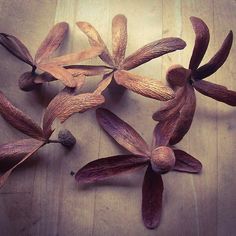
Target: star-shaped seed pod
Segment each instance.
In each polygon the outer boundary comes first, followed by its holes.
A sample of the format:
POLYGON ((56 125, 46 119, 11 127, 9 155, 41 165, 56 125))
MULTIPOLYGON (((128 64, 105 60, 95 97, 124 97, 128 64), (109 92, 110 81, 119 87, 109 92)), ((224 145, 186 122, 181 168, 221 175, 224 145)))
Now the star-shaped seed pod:
POLYGON ((59 132, 58 140, 51 140, 50 138, 53 132, 52 125, 55 119, 58 118, 62 123, 71 116, 74 112, 83 112, 104 102, 104 96, 91 93, 81 94, 76 94, 74 89, 70 88, 66 88, 58 94, 49 104, 43 117, 43 124, 42 128, 27 115, 22 111, 15 107, 6 97, 1 91, 0 94, 0 114, 9 124, 21 132, 29 136, 30 138, 20 140, 0 145, 0 161, 7 159, 14 160, 18 157, 21 157, 20 161, 14 165, 0 177, 0 188, 2 187, 13 170, 29 158, 39 149, 43 146, 50 143, 60 143, 66 147, 72 147, 76 141, 72 134, 66 130, 59 132))
POLYGON ((32 67, 31 72, 26 72, 21 75, 19 79, 19 86, 22 90, 26 91, 30 91, 34 89, 39 85, 46 82, 50 82, 56 80, 60 80, 65 86, 70 87, 76 87, 78 82, 85 77, 82 75, 74 75, 67 70, 62 66, 64 64, 77 63, 97 56, 101 54, 103 50, 101 47, 95 47, 87 49, 79 53, 74 53, 65 55, 61 57, 50 59, 49 58, 55 51, 60 45, 63 41, 68 30, 68 24, 65 22, 60 22, 55 25, 50 31, 46 37, 42 42, 35 55, 34 59, 25 45, 18 39, 14 36, 3 33, 0 33, 0 44, 8 50, 12 54, 19 59, 32 67), (36 71, 38 69, 45 72, 45 73, 38 74, 36 71))
POLYGON ((119 144, 132 154, 113 156, 96 160, 89 163, 83 167, 76 173, 75 178, 78 183, 90 183, 102 180, 121 173, 134 170, 138 168, 148 166, 146 172, 143 183, 142 192, 142 215, 145 226, 150 229, 157 228, 160 222, 162 207, 162 196, 164 188, 163 186, 162 175, 172 170, 191 173, 199 173, 202 167, 201 163, 196 159, 184 151, 172 148, 168 144, 176 125, 176 117, 161 122, 155 127, 154 131, 152 148, 150 148, 140 135, 128 124, 107 109, 98 108, 96 112, 98 122, 103 129, 119 144))
POLYGON ((127 42, 127 18, 123 15, 117 15, 113 18, 112 25, 112 56, 101 37, 94 27, 90 24, 86 22, 77 22, 77 26, 87 35, 90 45, 94 47, 99 46, 104 48, 103 53, 99 56, 106 66, 75 66, 74 70, 83 71, 85 76, 104 74, 103 80, 101 82, 103 90, 113 81, 117 84, 122 86, 144 96, 163 101, 172 99, 174 95, 173 91, 162 83, 154 79, 144 77, 128 72, 128 71, 137 67, 153 59, 168 53, 185 48, 186 44, 181 38, 166 38, 152 42, 146 45, 127 57, 125 57, 125 54, 127 42), (107 69, 111 69, 108 72, 107 69))
POLYGON ((173 116, 176 112, 180 112, 180 114, 176 128, 172 138, 171 136, 170 144, 174 145, 180 141, 188 131, 191 125, 196 107, 196 98, 194 89, 206 96, 210 97, 216 100, 232 106, 236 106, 236 91, 228 90, 226 87, 202 80, 205 78, 210 76, 218 70, 225 62, 229 54, 233 40, 233 35, 232 31, 229 32, 222 45, 216 53, 210 60, 210 61, 200 67, 199 66, 204 56, 208 46, 210 36, 208 27, 202 20, 196 17, 192 17, 190 18, 196 36, 195 43, 189 65, 188 70, 180 65, 175 65, 169 68, 166 76, 168 81, 172 88, 176 91, 176 95, 175 99, 166 102, 162 108, 153 115, 153 119, 157 121, 164 120, 170 116, 173 116))

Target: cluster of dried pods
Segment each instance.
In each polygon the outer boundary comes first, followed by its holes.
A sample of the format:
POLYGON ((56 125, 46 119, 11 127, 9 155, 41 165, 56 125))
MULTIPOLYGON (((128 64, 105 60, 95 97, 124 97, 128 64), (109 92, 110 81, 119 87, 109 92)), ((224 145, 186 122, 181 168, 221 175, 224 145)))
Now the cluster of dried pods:
POLYGON ((158 121, 153 133, 153 139, 151 148, 132 127, 107 109, 98 108, 96 112, 98 123, 104 130, 131 154, 113 156, 92 161, 80 169, 75 175, 75 179, 80 183, 89 183, 101 180, 128 171, 147 166, 142 189, 142 215, 145 226, 151 229, 155 228, 159 225, 161 216, 163 186, 162 175, 172 170, 193 173, 199 173, 202 167, 201 163, 189 154, 172 146, 178 143, 188 131, 192 122, 196 106, 196 99, 194 89, 205 95, 232 106, 236 106, 236 92, 229 90, 225 87, 201 80, 216 72, 224 63, 228 56, 233 42, 233 32, 229 32, 221 47, 208 63, 200 67, 199 66, 207 49, 210 37, 207 25, 200 19, 196 17, 190 18, 196 37, 193 51, 188 69, 178 65, 171 66, 168 70, 166 76, 169 86, 165 85, 157 80, 134 74, 128 71, 155 58, 174 51, 184 49, 186 44, 181 38, 166 38, 149 43, 129 56, 125 57, 127 41, 127 18, 123 15, 118 15, 113 18, 112 25, 112 55, 99 34, 93 26, 86 22, 77 22, 77 26, 86 34, 91 47, 79 53, 73 53, 56 57, 50 57, 61 44, 68 30, 68 24, 64 22, 56 24, 42 42, 33 59, 26 46, 16 37, 0 32, 0 44, 16 57, 31 66, 31 71, 21 75, 19 79, 19 87, 26 92, 35 89, 43 83, 59 80, 64 84, 65 88, 57 95, 50 102, 43 117, 43 123, 42 128, 23 112, 17 108, 0 91, 0 114, 12 126, 30 137, 10 143, 0 145, 0 161, 6 160, 12 160, 14 164, 0 176, 0 187, 2 187, 13 170, 30 157, 41 147, 50 143, 60 143, 67 147, 71 147, 77 142, 69 130, 59 131, 58 140, 49 139, 54 131, 52 124, 57 117, 62 123, 73 114, 79 112, 83 112, 91 108, 101 105, 105 102, 105 98, 102 94, 107 87, 112 87, 118 90, 128 89, 141 95, 165 102, 164 106, 153 115, 153 119, 158 121), (78 93, 79 89, 83 86, 87 76, 103 76, 93 93, 78 93), (78 63, 99 56, 106 65, 82 65, 78 63))

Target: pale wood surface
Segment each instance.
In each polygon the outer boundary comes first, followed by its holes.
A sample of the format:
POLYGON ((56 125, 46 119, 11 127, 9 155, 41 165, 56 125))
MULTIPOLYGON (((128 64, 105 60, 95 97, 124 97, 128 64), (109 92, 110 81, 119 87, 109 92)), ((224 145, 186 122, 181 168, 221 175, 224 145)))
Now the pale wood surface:
MULTIPOLYGON (((68 152, 58 145, 49 145, 41 150, 33 159, 16 170, 0 193, 0 236, 29 235, 35 236, 70 235, 93 236, 106 235, 155 235, 170 236, 174 235, 229 236, 235 235, 236 210, 236 170, 235 166, 236 110, 197 93, 197 108, 194 122, 188 134, 178 146, 189 152, 203 162, 203 170, 201 175, 192 175, 172 172, 163 177, 165 186, 164 197, 164 208, 160 227, 156 230, 150 231, 143 226, 141 216, 141 189, 144 170, 116 177, 104 183, 85 188, 79 187, 70 175, 71 170, 75 171, 88 162, 97 158, 125 152, 100 130, 96 123, 93 110, 83 114, 75 115, 64 124, 77 137, 78 143, 72 151, 68 152)), ((219 47, 230 28, 236 33, 236 2, 232 0, 199 0, 162 0, 135 0, 100 0, 60 0, 44 0, 40 1, 18 0, 0 0, 0 31, 18 36, 34 54, 44 36, 55 22, 66 21, 71 25, 69 35, 60 52, 81 50, 88 46, 87 39, 75 25, 76 20, 87 21, 96 27, 109 47, 111 46, 111 22, 113 17, 120 12, 128 17, 128 42, 127 55, 147 43, 167 36, 180 36, 189 44, 184 51, 174 53, 152 61, 138 68, 134 72, 165 81, 165 70, 172 64, 177 63, 187 66, 193 45, 194 36, 189 19, 191 15, 203 18, 210 28, 211 40, 204 62, 208 60, 219 47)), ((18 106, 39 122, 45 106, 61 87, 57 82, 46 85, 39 91, 26 93, 19 90, 17 84, 17 77, 28 68, 0 47, 1 62, 0 69, 1 90, 18 106)), ((152 131, 155 123, 151 118, 152 113, 160 106, 159 102, 127 92, 120 101, 113 101, 107 96, 107 106, 138 130, 150 144, 152 131)), ((236 72, 236 44, 234 43, 228 61, 210 80, 236 90, 235 76, 236 72)), ((1 144, 24 136, 0 119, 1 144)), ((93 90, 100 77, 88 79, 88 84, 82 91, 93 90)), ((90 63, 101 63, 98 59, 90 63)), ((55 127, 59 129, 61 125, 57 123, 55 127)))

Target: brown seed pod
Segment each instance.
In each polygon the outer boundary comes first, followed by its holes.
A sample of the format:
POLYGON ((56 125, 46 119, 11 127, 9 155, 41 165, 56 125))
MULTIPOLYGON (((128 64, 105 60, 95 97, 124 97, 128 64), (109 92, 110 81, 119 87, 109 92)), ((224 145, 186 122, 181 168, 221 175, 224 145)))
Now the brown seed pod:
POLYGON ((30 72, 26 72, 20 76, 18 83, 21 90, 26 91, 31 91, 35 89, 35 88, 39 86, 39 84, 35 84, 34 80, 37 76, 37 74, 33 74, 30 72))
POLYGON ((191 70, 187 69, 186 69, 180 65, 172 65, 168 70, 166 76, 166 78, 169 83, 172 87, 180 86, 184 86, 187 82, 188 81, 190 76, 191 76, 191 70))
POLYGON ((73 135, 69 130, 65 129, 66 130, 61 130, 58 135, 58 139, 62 145, 63 145, 69 148, 73 147, 76 143, 76 139, 73 135))
POLYGON ((174 167, 175 163, 175 156, 173 151, 171 148, 164 146, 159 146, 159 147, 153 150, 151 154, 151 161, 152 169, 156 172, 163 174, 168 172, 169 171, 174 167))

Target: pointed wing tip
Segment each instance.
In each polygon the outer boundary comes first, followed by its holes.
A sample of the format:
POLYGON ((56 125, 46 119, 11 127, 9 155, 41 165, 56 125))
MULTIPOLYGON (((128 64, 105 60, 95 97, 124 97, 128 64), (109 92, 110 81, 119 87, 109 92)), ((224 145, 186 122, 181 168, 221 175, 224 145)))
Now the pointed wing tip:
POLYGON ((192 23, 199 22, 206 24, 205 23, 201 18, 194 16, 190 16, 190 18, 189 18, 192 23))
POLYGON ((187 45, 187 44, 183 39, 179 39, 180 43, 180 49, 184 49, 187 45))
POLYGON ((198 171, 197 169, 198 172, 196 173, 200 173, 202 171, 203 167, 202 163, 198 160, 199 164, 198 171))
POLYGON ((233 42, 233 31, 231 29, 228 34, 228 36, 233 42))
POLYGON ((195 16, 191 16, 188 18, 192 21, 197 20, 201 20, 201 19, 195 16))
POLYGON ((113 20, 118 19, 123 19, 127 21, 127 17, 123 14, 118 14, 114 16, 113 20))
POLYGON ((80 184, 86 184, 95 182, 97 181, 89 181, 84 178, 80 176, 80 172, 78 171, 75 175, 74 177, 77 183, 80 184))
POLYGON ((197 166, 196 164, 195 168, 192 172, 192 174, 200 174, 201 173, 203 168, 202 163, 198 160, 196 159, 197 166))
POLYGON ((197 24, 200 24, 209 31, 207 24, 200 18, 195 16, 191 16, 190 19, 191 22, 194 28, 197 24))
POLYGON ((146 221, 144 218, 143 220, 144 224, 147 229, 153 230, 157 228, 160 224, 160 220, 159 222, 154 222, 146 221))
POLYGON ((68 29, 69 25, 66 21, 63 21, 58 23, 55 25, 59 25, 62 26, 66 28, 67 27, 68 29))
POLYGON ((168 38, 164 38, 160 40, 164 40, 173 47, 174 47, 175 50, 179 50, 183 49, 187 46, 186 42, 182 39, 178 37, 166 37, 168 38))
POLYGON ((77 24, 76 25, 81 29, 83 29, 85 27, 91 25, 87 22, 83 21, 79 21, 75 23, 77 24))
POLYGON ((79 184, 83 182, 80 177, 80 171, 76 171, 78 172, 74 175, 74 177, 77 182, 78 184, 79 182, 79 184))

